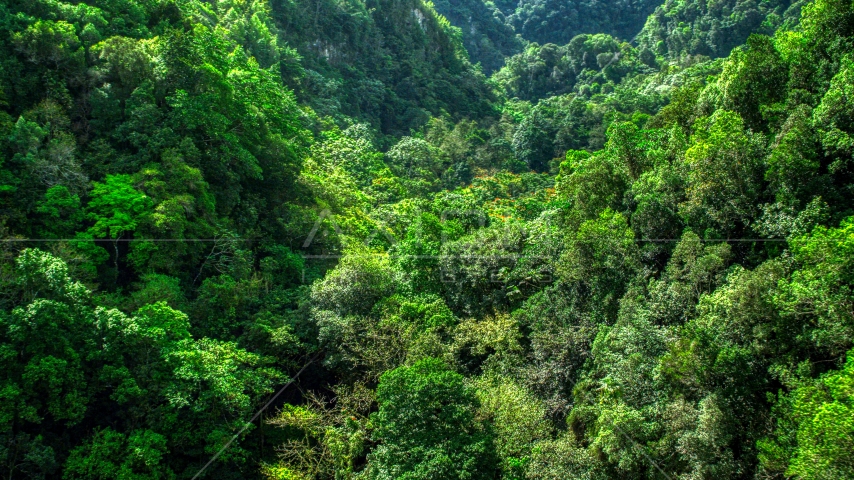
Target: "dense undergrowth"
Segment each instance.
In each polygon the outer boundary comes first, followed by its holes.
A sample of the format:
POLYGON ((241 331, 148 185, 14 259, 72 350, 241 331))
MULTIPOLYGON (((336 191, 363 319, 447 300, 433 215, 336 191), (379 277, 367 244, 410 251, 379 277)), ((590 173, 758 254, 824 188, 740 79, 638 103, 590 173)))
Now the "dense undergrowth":
POLYGON ((483 37, 470 37, 421 0, 379 1, 11 0, 0 5, 0 366, 0 466, 6 478, 191 478, 228 444, 200 478, 553 479, 854 478, 854 433, 854 209, 854 9, 849 1, 666 3, 650 16, 634 44, 625 42, 629 24, 603 20, 614 31, 540 27, 556 35, 543 40, 516 25, 524 12, 558 9, 485 3, 442 5, 496 14, 483 37), (301 377, 248 429, 245 423, 307 363, 301 377), (489 78, 471 61, 489 57, 489 78))

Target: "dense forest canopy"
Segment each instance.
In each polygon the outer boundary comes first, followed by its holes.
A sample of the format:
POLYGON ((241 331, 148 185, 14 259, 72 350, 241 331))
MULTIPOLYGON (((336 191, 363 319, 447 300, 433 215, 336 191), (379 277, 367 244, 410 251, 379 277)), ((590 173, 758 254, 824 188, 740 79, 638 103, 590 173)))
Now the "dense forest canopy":
POLYGON ((9 479, 568 479, 854 479, 854 5, 848 0, 591 3, 388 0, 6 0, 0 6, 0 471, 9 479))
POLYGON ((504 57, 518 53, 528 42, 566 44, 578 34, 609 34, 627 40, 637 36, 647 18, 661 4, 656 0, 622 1, 591 1, 521 0, 517 3, 502 1, 495 2, 480 0, 442 0, 435 3, 436 10, 461 29, 464 44, 473 60, 481 64, 485 72, 490 73, 501 67, 504 57))

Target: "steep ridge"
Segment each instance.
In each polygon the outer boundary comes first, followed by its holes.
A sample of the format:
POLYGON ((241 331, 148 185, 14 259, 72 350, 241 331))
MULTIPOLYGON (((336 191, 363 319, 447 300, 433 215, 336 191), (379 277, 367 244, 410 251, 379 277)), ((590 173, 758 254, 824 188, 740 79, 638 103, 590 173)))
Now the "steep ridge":
POLYGON ((348 0, 300 0, 273 2, 273 14, 284 40, 303 58, 298 63, 302 68, 297 77, 288 80, 299 96, 324 115, 341 115, 369 123, 384 133, 401 135, 421 126, 431 117, 446 111, 458 120, 465 117, 480 118, 494 113, 490 91, 485 86, 485 78, 473 69, 459 37, 459 31, 453 27, 428 4, 419 0, 348 0))
POLYGON ((508 21, 504 13, 492 3, 481 0, 440 0, 434 3, 436 10, 448 19, 451 24, 460 28, 464 45, 471 58, 472 62, 480 63, 484 73, 488 75, 501 67, 504 63, 504 58, 520 52, 524 42, 517 34, 512 25, 508 21))

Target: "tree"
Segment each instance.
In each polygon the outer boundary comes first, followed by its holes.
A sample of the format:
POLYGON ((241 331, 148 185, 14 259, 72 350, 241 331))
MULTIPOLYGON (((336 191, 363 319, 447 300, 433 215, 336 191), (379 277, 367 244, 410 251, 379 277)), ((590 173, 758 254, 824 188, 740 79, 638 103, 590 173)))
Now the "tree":
POLYGON ((698 226, 703 230, 714 227, 720 235, 736 232, 749 225, 758 215, 757 204, 763 192, 764 148, 762 138, 744 129, 743 120, 735 113, 719 109, 711 117, 698 121, 698 126, 691 145, 685 153, 685 162, 690 168, 685 201, 679 209, 689 220, 689 224, 698 226))
POLYGON ((411 197, 421 196, 436 190, 439 185, 440 176, 444 170, 444 160, 440 151, 422 139, 408 137, 404 137, 387 152, 386 156, 388 164, 394 173, 400 177, 408 192, 411 197))
POLYGON ((48 20, 38 20, 28 27, 25 31, 13 33, 12 40, 16 47, 24 53, 31 62, 49 64, 57 68, 70 62, 77 62, 82 63, 82 51, 78 50, 81 45, 80 41, 75 32, 74 26, 62 20, 56 22, 48 20))
POLYGON ((93 355, 97 357, 90 344, 94 312, 88 304, 88 291, 84 286, 69 277, 67 266, 57 258, 38 250, 26 249, 17 259, 18 286, 24 299, 3 321, 1 334, 4 347, 4 382, 7 394, 3 417, 6 429, 21 421, 37 423, 47 418, 71 426, 83 420, 95 386, 90 360, 93 355))
POLYGON ((818 146, 819 142, 812 125, 810 108, 805 105, 799 105, 789 115, 775 141, 768 159, 768 168, 765 175, 775 193, 776 200, 782 204, 799 206, 816 194, 819 181, 820 159, 818 146))
POLYGON ((557 264, 557 275, 568 283, 577 283, 586 287, 599 304, 598 308, 612 319, 616 311, 617 302, 624 292, 631 274, 639 267, 639 253, 634 234, 623 215, 606 208, 597 219, 585 221, 574 235, 570 235, 566 248, 557 264))
POLYGON ((734 50, 728 59, 718 81, 721 89, 723 109, 736 112, 743 118, 746 128, 757 132, 765 130, 768 110, 775 103, 784 99, 784 91, 778 87, 787 81, 788 71, 773 43, 772 39, 763 35, 752 35, 747 39, 746 48, 734 50))
POLYGON ((530 461, 532 451, 539 441, 550 437, 552 426, 546 418, 545 406, 530 391, 507 378, 488 374, 478 379, 476 393, 480 403, 479 412, 481 417, 490 420, 494 426, 496 451, 500 459, 504 478, 521 474, 524 466, 530 461))
POLYGON ((791 249, 799 268, 788 278, 781 281, 775 302, 780 314, 797 329, 796 325, 808 324, 810 328, 803 328, 799 333, 800 341, 813 345, 832 357, 838 357, 851 347, 854 336, 854 314, 852 308, 852 291, 854 287, 854 278, 849 271, 854 249, 854 218, 849 217, 842 222, 838 228, 815 227, 810 234, 792 240, 791 249))
POLYGON ((832 370, 815 379, 808 378, 797 381, 796 387, 788 393, 779 392, 774 410, 777 415, 777 426, 773 437, 763 439, 759 443, 761 461, 764 468, 773 473, 780 473, 786 476, 808 480, 819 480, 850 477, 854 475, 854 464, 849 453, 854 449, 854 350, 848 352, 847 362, 838 370, 832 370))
POLYGON ((374 427, 373 438, 381 444, 369 455, 368 477, 375 478, 430 479, 435 478, 458 479, 480 479, 495 478, 497 471, 492 436, 487 426, 479 424, 475 418, 477 400, 474 392, 463 383, 463 377, 449 369, 439 359, 426 359, 409 366, 404 366, 383 374, 377 389, 378 411, 371 417, 374 427))
POLYGON ((79 228, 84 216, 79 196, 70 192, 66 186, 56 185, 47 190, 43 201, 35 210, 47 218, 42 235, 46 238, 71 238, 79 228))
POLYGON ((163 457, 167 452, 166 437, 149 430, 136 431, 127 436, 108 428, 95 433, 88 443, 73 450, 65 466, 64 479, 88 479, 155 480, 176 478, 173 471, 163 464, 163 457))
POLYGON ((566 155, 566 160, 561 163, 560 175, 556 180, 556 189, 559 196, 570 202, 571 208, 568 213, 575 222, 596 218, 601 212, 607 209, 618 211, 621 207, 623 195, 629 186, 630 179, 627 171, 610 156, 599 153, 591 155, 583 151, 569 150, 566 155))
POLYGON ((134 232, 151 206, 151 199, 134 187, 132 178, 128 175, 108 175, 104 183, 95 182, 91 193, 92 197, 88 205, 89 217, 95 223, 88 230, 93 236, 114 239, 114 264, 117 269, 119 256, 118 241, 124 234, 134 232))
POLYGON ((556 128, 541 108, 535 108, 520 124, 513 138, 513 149, 516 157, 527 165, 530 170, 541 171, 547 170, 550 161, 555 157, 554 144, 554 139, 556 128))
MULTIPOLYGON (((854 148, 854 103, 851 99, 854 94, 854 61, 850 57, 843 60, 838 73, 834 76, 828 89, 814 113, 815 120, 825 151, 833 155, 850 156, 854 148)), ((834 168, 840 168, 845 160, 840 159, 834 168)))

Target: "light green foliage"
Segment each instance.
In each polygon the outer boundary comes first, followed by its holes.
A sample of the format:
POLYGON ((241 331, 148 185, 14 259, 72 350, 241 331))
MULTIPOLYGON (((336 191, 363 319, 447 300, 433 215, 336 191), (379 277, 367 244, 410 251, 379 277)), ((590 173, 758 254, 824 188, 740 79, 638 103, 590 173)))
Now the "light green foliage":
POLYGON ((58 68, 72 62, 79 62, 82 58, 82 51, 78 50, 81 46, 80 41, 75 33, 74 26, 65 21, 54 22, 49 20, 45 21, 38 20, 23 31, 14 33, 11 39, 17 48, 26 55, 29 61, 36 63, 45 63, 58 68))
POLYGON ((846 478, 854 474, 849 453, 854 446, 854 427, 852 411, 854 407, 854 353, 849 350, 847 362, 838 370, 829 371, 817 379, 802 380, 789 394, 780 394, 776 408, 780 419, 775 433, 776 438, 762 440, 759 445, 761 451, 760 458, 764 467, 771 471, 783 473, 788 477, 810 479, 846 478))
POLYGON ((464 371, 471 372, 497 370, 513 362, 515 358, 522 350, 520 343, 521 338, 519 327, 514 318, 506 314, 500 314, 476 320, 468 319, 462 321, 455 329, 453 343, 451 349, 455 362, 464 371))
POLYGON ((277 479, 325 478, 346 479, 355 477, 356 464, 364 454, 367 440, 367 419, 364 415, 373 401, 374 392, 359 383, 352 388, 337 388, 335 406, 328 405, 324 398, 310 392, 302 406, 286 405, 269 423, 295 433, 297 438, 291 440, 279 450, 279 463, 264 466, 263 473, 268 478, 277 479))
POLYGON ((339 315, 350 313, 368 313, 373 309, 374 304, 394 292, 394 284, 388 266, 389 261, 386 255, 376 253, 366 249, 354 249, 320 282, 316 283, 312 288, 313 303, 316 309, 334 312, 339 315))
POLYGON ((494 424, 496 452, 501 461, 505 477, 516 476, 530 460, 531 452, 537 442, 548 438, 551 432, 551 426, 545 418, 546 410, 540 401, 523 387, 509 379, 493 375, 481 377, 476 384, 476 394, 480 404, 480 416, 494 424))
POLYGON ((394 261, 397 265, 397 269, 403 274, 406 286, 415 292, 422 292, 439 293, 443 290, 440 265, 438 257, 443 239, 451 239, 453 232, 447 221, 443 224, 437 216, 431 213, 423 213, 413 220, 407 229, 404 237, 399 240, 392 250, 396 257, 394 261))
MULTIPOLYGON (((377 166, 363 163, 371 162, 370 154, 376 157, 368 145, 353 144, 346 136, 317 144, 312 148, 313 158, 305 163, 300 180, 315 193, 317 204, 348 216, 358 215, 354 210, 367 208, 374 200, 359 189, 370 184, 376 174, 377 166)), ((380 161, 379 166, 384 167, 380 161)))
POLYGON ((401 364, 406 355, 406 347, 412 340, 416 326, 411 323, 387 320, 385 316, 372 314, 377 303, 392 294, 395 288, 389 269, 389 260, 385 255, 363 250, 349 251, 334 270, 322 280, 313 285, 311 295, 313 305, 311 315, 318 328, 318 340, 331 351, 326 363, 351 374, 360 373, 374 379, 378 378, 385 370, 401 364))
POLYGON ((423 196, 436 189, 439 185, 440 176, 444 169, 444 163, 440 151, 423 140, 410 137, 404 137, 388 151, 386 155, 388 164, 395 173, 401 180, 407 191, 409 197, 423 196))
POLYGON ((838 356, 851 347, 854 324, 851 306, 852 279, 849 267, 854 246, 854 223, 851 218, 843 221, 839 228, 830 229, 822 227, 815 228, 811 234, 791 241, 795 260, 800 268, 781 284, 779 293, 775 300, 782 315, 795 324, 809 322, 811 328, 803 334, 806 340, 832 355, 838 356))
POLYGON ((559 480, 568 476, 585 480, 598 480, 608 478, 606 474, 601 471, 601 460, 579 445, 571 432, 565 432, 556 439, 539 442, 533 450, 531 462, 525 470, 527 477, 539 480, 559 480))
POLYGON ((842 60, 841 68, 831 81, 830 87, 822 98, 814 114, 815 120, 820 132, 822 144, 827 151, 844 155, 849 154, 854 146, 854 140, 851 136, 854 131, 854 106, 850 99, 852 95, 852 83, 854 83, 854 63, 849 56, 842 60))
POLYGON ((94 236, 116 239, 127 233, 132 233, 137 227, 139 223, 139 217, 148 211, 150 207, 150 199, 134 187, 131 177, 126 175, 112 175, 107 177, 104 183, 95 183, 92 192, 93 199, 89 203, 90 217, 95 223, 89 230, 94 236))
POLYGON ((95 182, 92 191, 92 199, 87 206, 89 219, 95 223, 85 233, 95 238, 108 238, 114 240, 112 256, 114 265, 117 271, 120 254, 118 243, 121 238, 128 234, 133 234, 140 224, 142 217, 149 213, 151 206, 150 198, 136 189, 132 183, 132 177, 125 175, 109 175, 104 183, 95 182))
POLYGON ((412 297, 398 294, 387 298, 375 307, 374 311, 391 321, 397 323, 412 323, 422 329, 449 329, 456 325, 457 320, 442 298, 436 295, 423 294, 412 297))

